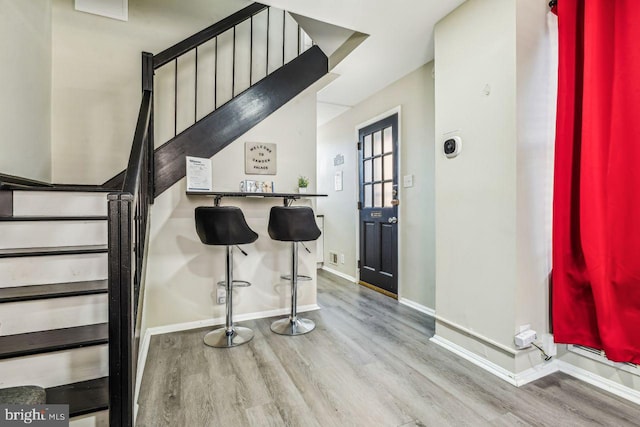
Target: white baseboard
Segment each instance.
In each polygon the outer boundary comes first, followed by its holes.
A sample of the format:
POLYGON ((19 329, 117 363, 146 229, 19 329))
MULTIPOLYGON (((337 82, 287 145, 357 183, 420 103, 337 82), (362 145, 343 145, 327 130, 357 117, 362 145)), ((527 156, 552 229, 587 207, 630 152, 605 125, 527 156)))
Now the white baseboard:
POLYGON ((408 299, 404 298, 399 298, 398 301, 401 304, 405 305, 425 314, 426 314, 430 316, 434 318, 436 313, 434 309, 428 307, 408 299))
POLYGON ((615 382, 594 373, 561 360, 556 360, 560 371, 606 391, 640 405, 640 391, 634 389, 615 382))
POLYGON ((520 373, 516 374, 516 385, 519 387, 559 371, 558 360, 555 359, 548 362, 545 362, 528 369, 520 373))
POLYGON ((452 342, 437 335, 431 338, 431 341, 498 377, 518 387, 559 371, 620 397, 640 405, 640 391, 623 385, 582 368, 558 359, 552 361, 527 370, 517 374, 515 374, 452 342))
POLYGON ((437 335, 429 339, 434 343, 446 349, 494 375, 515 386, 519 387, 555 372, 558 371, 557 361, 552 361, 526 370, 520 373, 514 373, 448 340, 437 335))
MULTIPOLYGON (((221 325, 225 323, 225 317, 220 317, 203 320, 174 324, 156 327, 148 328, 144 335, 155 335, 187 330, 196 329, 204 327, 221 325)), ((281 308, 265 311, 234 315, 233 323, 251 320, 290 314, 290 308, 281 308)), ((321 308, 316 304, 297 306, 297 312, 304 312, 317 310, 321 308)))
POLYGON ((325 265, 323 265, 321 269, 327 272, 342 278, 349 281, 353 283, 357 283, 358 281, 356 278, 336 270, 330 268, 325 265))

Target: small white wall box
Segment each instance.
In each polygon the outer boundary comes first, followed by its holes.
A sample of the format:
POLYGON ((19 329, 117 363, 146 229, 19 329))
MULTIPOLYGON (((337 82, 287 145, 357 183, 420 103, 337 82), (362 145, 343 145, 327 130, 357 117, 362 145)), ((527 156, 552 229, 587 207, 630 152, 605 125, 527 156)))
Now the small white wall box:
POLYGON ((462 139, 458 136, 454 136, 446 139, 443 145, 444 153, 447 158, 453 158, 457 156, 460 152, 462 148, 462 139))
POLYGON ((537 339, 537 335, 535 330, 528 329, 515 335, 514 341, 517 349, 521 349, 529 347, 537 339))

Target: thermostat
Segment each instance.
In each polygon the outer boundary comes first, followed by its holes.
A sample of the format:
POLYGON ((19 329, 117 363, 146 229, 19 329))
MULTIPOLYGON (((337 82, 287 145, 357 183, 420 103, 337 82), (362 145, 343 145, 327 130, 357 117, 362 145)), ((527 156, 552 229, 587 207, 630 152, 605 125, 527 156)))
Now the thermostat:
POLYGON ((443 146, 444 150, 444 154, 445 154, 447 158, 453 158, 457 156, 460 152, 462 147, 462 142, 460 136, 454 136, 444 141, 444 145, 443 146))

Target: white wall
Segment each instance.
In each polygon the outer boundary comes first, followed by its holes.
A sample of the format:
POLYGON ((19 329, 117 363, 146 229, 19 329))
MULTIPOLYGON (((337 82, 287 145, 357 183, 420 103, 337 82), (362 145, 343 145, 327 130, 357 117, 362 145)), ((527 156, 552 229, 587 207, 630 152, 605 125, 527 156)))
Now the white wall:
MULTIPOLYGON (((516 140, 516 112, 515 3, 509 0, 469 0, 436 25, 435 29, 436 105, 435 201, 436 209, 436 310, 438 315, 507 346, 511 345, 514 333, 516 286, 516 140), (459 135, 463 142, 462 153, 456 158, 447 160, 442 151, 442 142, 451 134, 459 135)), ((493 348, 458 335, 439 322, 435 333, 458 344, 493 358, 495 362, 510 370, 514 368, 512 358, 495 352, 493 348)))
POLYGON ((437 323, 436 333, 512 372, 521 372, 541 362, 536 352, 514 354, 495 348, 490 341, 514 350, 513 337, 522 325, 530 325, 541 336, 548 331, 548 277, 550 270, 550 228, 552 176, 552 140, 549 130, 553 128, 553 91, 546 3, 538 2, 499 0, 469 0, 436 26, 436 207, 436 306, 437 314, 445 320, 437 323), (441 143, 450 134, 461 135, 463 142, 463 152, 455 159, 446 159, 441 150, 441 143), (473 338, 449 326, 449 321, 473 331, 477 336, 473 338))
POLYGON ((3 63, 0 72, 0 127, 2 134, 0 141, 0 173, 15 175, 46 181, 51 180, 51 146, 50 141, 51 103, 51 3, 47 0, 0 0, 0 53, 3 63))
POLYGON ((53 0, 53 81, 51 138, 54 180, 58 182, 101 183, 125 168, 141 98, 141 51, 147 51, 155 54, 190 35, 216 22, 248 4, 246 1, 210 0, 197 0, 186 2, 175 0, 141 0, 129 3, 129 21, 125 22, 75 11, 71 0, 53 0))
MULTIPOLYGON (((521 325, 530 324, 541 337, 549 331, 549 275, 551 267, 551 234, 553 147, 555 137, 556 55, 546 2, 498 0, 469 0, 438 24, 435 30, 436 46, 436 170, 436 309, 438 317, 435 334, 517 375, 542 362, 536 350, 514 354, 497 349, 489 340, 514 350, 513 336, 521 325), (442 156, 440 145, 445 133, 455 131, 463 137, 463 150, 458 158, 449 161, 442 156), (453 322, 473 333, 466 333, 449 324, 453 322)), ((570 352, 562 344, 558 354, 561 370, 613 390, 640 390, 639 376, 570 352)))
MULTIPOLYGON (((224 278, 225 248, 202 245, 195 231, 194 208, 203 205, 213 205, 213 199, 203 196, 186 196, 185 178, 157 198, 152 209, 150 246, 146 284, 144 323, 147 328, 224 317, 224 305, 215 305, 215 283, 224 278)), ((277 192, 296 192, 298 175, 314 176, 316 160, 316 92, 331 78, 326 78, 319 81, 212 158, 214 189, 222 191, 237 191, 241 179, 273 180, 277 192), (245 141, 277 143, 277 176, 244 175, 244 145, 245 141)), ((281 199, 236 199, 222 199, 222 205, 234 205, 242 208, 249 225, 260 235, 254 244, 243 246, 250 256, 246 257, 235 251, 234 275, 236 279, 252 281, 252 287, 238 289, 234 294, 234 313, 239 315, 288 308, 290 283, 278 277, 290 271, 290 244, 272 241, 266 232, 270 206, 283 204, 281 199)), ((308 245, 312 253, 300 250, 300 273, 313 277, 312 282, 300 282, 298 301, 300 306, 316 304, 315 245, 308 245)), ((311 182, 309 192, 316 191, 315 183, 311 182)), ((296 203, 308 204, 313 202, 308 199, 296 203)))
POLYGON ((399 296, 431 308, 435 306, 434 201, 433 163, 434 159, 433 139, 434 131, 434 84, 432 76, 433 63, 419 68, 318 129, 318 191, 329 194, 329 198, 318 200, 318 211, 324 215, 325 239, 325 265, 349 276, 357 277, 356 264, 358 255, 356 249, 358 185, 357 170, 356 127, 365 122, 396 107, 401 106, 400 120, 399 197, 399 296), (335 266, 327 263, 329 250, 345 254, 345 263, 335 266), (343 191, 334 192, 334 173, 343 170, 343 191), (402 188, 402 175, 414 174, 414 187, 402 188), (333 158, 341 153, 345 160, 343 165, 333 166, 333 158))

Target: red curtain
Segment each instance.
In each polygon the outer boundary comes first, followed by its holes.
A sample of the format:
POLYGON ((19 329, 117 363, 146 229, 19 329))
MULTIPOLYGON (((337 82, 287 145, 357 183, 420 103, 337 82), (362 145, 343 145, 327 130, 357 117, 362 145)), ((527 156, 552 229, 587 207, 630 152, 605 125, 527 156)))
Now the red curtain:
POLYGON ((556 342, 578 344, 605 350, 608 358, 614 361, 640 363, 640 66, 640 0, 558 0, 559 64, 553 219, 553 327, 556 342))

